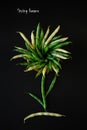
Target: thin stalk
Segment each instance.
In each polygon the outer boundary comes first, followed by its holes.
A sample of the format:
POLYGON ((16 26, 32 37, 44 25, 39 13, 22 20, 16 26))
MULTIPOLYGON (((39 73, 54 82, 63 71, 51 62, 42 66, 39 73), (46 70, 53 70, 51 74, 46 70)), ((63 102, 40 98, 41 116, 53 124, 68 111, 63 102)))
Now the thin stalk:
POLYGON ((46 111, 46 102, 45 89, 45 75, 42 75, 41 84, 41 91, 43 103, 44 110, 46 111))
POLYGON ((24 118, 24 124, 26 120, 37 116, 51 116, 54 117, 52 116, 57 117, 64 117, 66 116, 58 113, 48 112, 36 112, 38 113, 33 113, 29 115, 24 118))

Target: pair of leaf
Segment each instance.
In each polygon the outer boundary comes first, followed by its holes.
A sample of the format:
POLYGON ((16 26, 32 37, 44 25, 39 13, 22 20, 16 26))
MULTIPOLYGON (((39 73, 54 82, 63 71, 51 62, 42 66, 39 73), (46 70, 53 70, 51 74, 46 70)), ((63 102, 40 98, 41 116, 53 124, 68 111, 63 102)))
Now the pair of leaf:
POLYGON ((47 60, 48 59, 54 63, 55 64, 61 69, 61 64, 59 63, 57 58, 52 57, 51 53, 50 55, 47 56, 47 60))
POLYGON ((69 54, 58 52, 53 51, 52 54, 54 56, 61 59, 69 59, 70 58, 69 54))
POLYGON ((28 92, 27 94, 31 96, 33 98, 46 110, 46 98, 52 90, 56 81, 56 77, 57 79, 56 75, 55 75, 46 93, 46 95, 44 89, 45 78, 46 77, 42 76, 42 82, 41 87, 42 85, 42 92, 41 90, 42 96, 43 101, 35 95, 31 93, 28 92))
POLYGON ((24 71, 27 72, 32 70, 36 70, 37 71, 41 69, 42 68, 44 68, 45 64, 46 63, 41 64, 38 62, 32 62, 28 64, 30 65, 26 67, 28 68, 24 71))
POLYGON ((60 25, 59 25, 48 38, 45 43, 45 47, 44 45, 45 48, 48 44, 53 38, 59 30, 60 29, 60 25))
POLYGON ((55 41, 50 44, 49 43, 48 50, 50 50, 57 49, 62 47, 65 46, 66 46, 71 43, 70 41, 64 42, 59 42, 57 41, 59 40, 55 41))
POLYGON ((24 58, 26 60, 31 60, 32 59, 33 61, 32 53, 26 49, 24 49, 20 47, 15 47, 14 51, 16 51, 20 53, 22 53, 14 56, 13 56, 11 60, 19 58, 24 58))

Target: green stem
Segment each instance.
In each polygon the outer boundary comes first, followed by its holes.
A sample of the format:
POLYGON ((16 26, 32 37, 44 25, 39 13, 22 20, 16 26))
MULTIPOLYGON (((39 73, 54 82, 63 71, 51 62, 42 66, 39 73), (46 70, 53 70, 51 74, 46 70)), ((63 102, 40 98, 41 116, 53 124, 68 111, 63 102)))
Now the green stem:
POLYGON ((44 110, 46 111, 46 102, 45 89, 45 75, 42 75, 41 84, 41 91, 43 103, 44 110))

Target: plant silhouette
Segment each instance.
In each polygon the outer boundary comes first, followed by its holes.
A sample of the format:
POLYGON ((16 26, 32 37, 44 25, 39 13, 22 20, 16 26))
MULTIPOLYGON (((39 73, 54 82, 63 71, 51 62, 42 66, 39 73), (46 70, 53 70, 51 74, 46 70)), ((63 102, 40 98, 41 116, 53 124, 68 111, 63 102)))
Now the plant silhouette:
POLYGON ((41 75, 41 99, 34 94, 29 92, 26 94, 28 94, 42 106, 45 112, 41 112, 32 114, 28 116, 24 119, 24 121, 29 118, 40 115, 57 116, 62 116, 61 114, 53 113, 46 112, 47 108, 47 103, 46 101, 47 97, 52 90, 55 84, 57 77, 58 76, 60 71, 62 67, 61 66, 61 61, 64 60, 71 58, 71 53, 63 48, 63 47, 68 45, 72 42, 70 41, 68 41, 68 37, 63 37, 60 35, 56 36, 60 28, 60 24, 50 35, 50 27, 49 25, 45 33, 44 32, 39 23, 37 26, 36 30, 31 32, 31 41, 21 32, 17 32, 23 39, 25 44, 25 48, 17 47, 16 46, 14 50, 19 53, 18 54, 14 56, 13 56, 11 60, 20 58, 23 59, 22 63, 18 63, 21 65, 26 67, 25 68, 24 72, 28 72, 33 70, 36 71, 36 78, 41 75), (47 91, 45 88, 45 84, 46 76, 50 71, 54 71, 55 73, 54 77, 50 84, 47 91))

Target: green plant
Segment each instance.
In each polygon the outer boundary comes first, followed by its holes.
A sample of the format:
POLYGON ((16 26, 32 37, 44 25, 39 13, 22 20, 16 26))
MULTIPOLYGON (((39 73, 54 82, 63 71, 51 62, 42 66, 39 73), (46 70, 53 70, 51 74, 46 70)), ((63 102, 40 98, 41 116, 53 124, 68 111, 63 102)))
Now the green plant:
MULTIPOLYGON (((69 52, 64 49, 61 49, 65 46, 66 46, 72 42, 68 41, 67 42, 68 37, 63 37, 59 35, 60 36, 56 36, 60 28, 60 26, 59 26, 55 29, 51 35, 49 35, 50 30, 50 26, 49 25, 45 33, 45 34, 39 23, 37 26, 37 28, 35 33, 35 35, 33 30, 31 33, 31 43, 27 38, 22 32, 18 32, 16 33, 20 34, 23 39, 25 43, 25 47, 27 48, 15 47, 15 49, 14 50, 19 53, 19 54, 12 57, 12 61, 14 59, 22 58, 24 60, 19 64, 25 66, 25 70, 23 71, 28 72, 34 70, 36 71, 36 76, 34 77, 39 77, 37 76, 42 75, 41 82, 41 91, 42 99, 41 99, 35 95, 31 93, 26 93, 36 100, 43 108, 45 112, 47 108, 47 104, 46 99, 49 94, 53 88, 60 70, 61 68, 61 60, 65 60, 70 58, 70 52, 69 52), (54 71, 55 73, 55 75, 50 85, 49 86, 47 92, 45 89, 45 82, 46 76, 50 71, 54 71)), ((45 114, 42 115, 46 115, 46 112, 45 114)), ((50 113, 49 115, 51 115, 50 113)))

